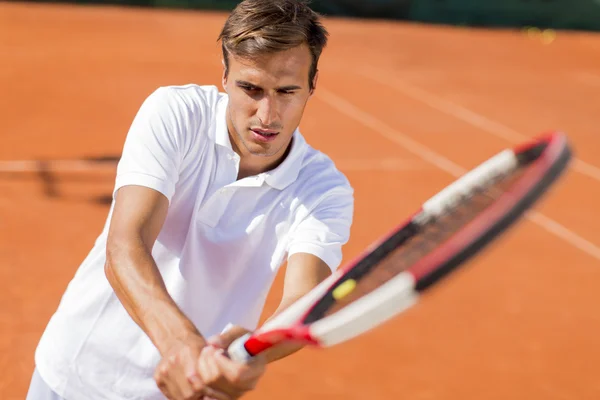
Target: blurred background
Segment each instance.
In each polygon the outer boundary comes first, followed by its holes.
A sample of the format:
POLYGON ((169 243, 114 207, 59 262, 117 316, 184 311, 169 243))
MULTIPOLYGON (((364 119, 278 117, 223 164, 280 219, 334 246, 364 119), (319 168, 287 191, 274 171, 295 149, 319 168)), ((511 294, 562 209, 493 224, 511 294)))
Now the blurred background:
MULTIPOLYGON (((321 59, 319 85, 300 127, 310 144, 329 155, 355 187, 356 210, 351 239, 343 251, 347 262, 459 175, 499 151, 551 129, 567 132, 577 155, 568 173, 532 214, 497 244, 404 315, 353 341, 324 351, 310 349, 273 365, 258 390, 248 399, 275 399, 534 400, 600 400, 600 384, 596 377, 600 358, 600 316, 595 307, 600 301, 600 216, 597 210, 600 202, 600 1, 590 0, 314 0, 313 7, 324 15, 331 40, 321 59)), ((218 33, 235 1, 133 0, 62 2, 44 1, 0 2, 0 332, 0 399, 24 399, 32 372, 35 347, 64 290, 105 223, 118 159, 131 121, 144 99, 159 86, 194 83, 220 86, 222 70, 218 33)), ((281 289, 282 268, 267 302, 265 316, 275 309, 281 289)))
MULTIPOLYGON (((313 0, 311 4, 313 9, 328 16, 363 18, 394 19, 479 26, 528 26, 594 30, 599 30, 600 8, 596 0, 371 0, 367 1, 355 0, 313 0)), ((198 10, 217 10, 228 11, 234 8, 238 1, 229 0, 87 0, 85 1, 71 1, 76 4, 112 4, 124 6, 132 6, 187 9, 198 10)), ((42 0, 43 4, 50 1, 42 0)))

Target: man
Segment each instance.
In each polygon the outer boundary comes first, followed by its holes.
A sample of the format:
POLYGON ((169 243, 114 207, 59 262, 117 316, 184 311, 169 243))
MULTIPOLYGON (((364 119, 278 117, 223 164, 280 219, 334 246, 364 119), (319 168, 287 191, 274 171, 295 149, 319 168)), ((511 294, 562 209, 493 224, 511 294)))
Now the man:
POLYGON ((142 105, 129 130, 117 172, 113 201, 104 230, 71 281, 36 350, 36 367, 27 399, 141 399, 236 399, 255 387, 268 363, 298 351, 298 346, 275 348, 245 366, 226 358, 222 350, 235 338, 256 328, 269 289, 280 265, 287 260, 283 296, 277 312, 287 307, 335 270, 341 261, 341 248, 348 241, 353 211, 353 191, 347 179, 336 169, 330 159, 307 144, 298 129, 306 104, 316 88, 318 76, 317 63, 328 36, 318 17, 302 0, 245 0, 232 12, 221 33, 224 69, 222 94, 215 87, 194 85, 163 87, 151 94, 142 105))

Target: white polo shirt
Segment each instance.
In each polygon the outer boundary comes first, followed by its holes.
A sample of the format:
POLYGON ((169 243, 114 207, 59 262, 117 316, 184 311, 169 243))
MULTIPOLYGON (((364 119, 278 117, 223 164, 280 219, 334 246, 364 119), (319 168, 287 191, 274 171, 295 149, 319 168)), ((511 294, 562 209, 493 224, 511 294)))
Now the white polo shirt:
MULTIPOLYGON (((186 85, 160 88, 146 99, 135 118, 127 136, 117 172, 115 191, 126 185, 142 185, 163 193, 169 200, 169 212, 152 252, 169 292, 183 311, 206 337, 225 331, 232 324, 252 329, 256 327, 271 285, 279 267, 292 254, 302 252, 314 254, 324 260, 334 271, 342 260, 342 246, 348 241, 353 213, 353 191, 348 181, 327 156, 309 146, 298 130, 294 133, 292 148, 287 158, 274 170, 237 181, 239 157, 232 149, 226 125, 227 96, 213 86, 186 85)), ((36 365, 41 376, 52 389, 67 400, 94 399, 164 399, 153 380, 153 372, 160 359, 159 353, 147 336, 133 321, 115 295, 104 274, 107 232, 112 206, 107 221, 94 246, 77 271, 44 333, 35 354, 36 365)))

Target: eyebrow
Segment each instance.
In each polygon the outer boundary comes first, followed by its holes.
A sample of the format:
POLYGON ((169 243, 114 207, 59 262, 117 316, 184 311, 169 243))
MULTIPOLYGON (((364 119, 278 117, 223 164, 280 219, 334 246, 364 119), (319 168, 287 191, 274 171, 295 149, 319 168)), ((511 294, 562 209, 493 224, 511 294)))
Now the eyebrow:
MULTIPOLYGON (((278 90, 289 91, 302 89, 302 87, 301 86, 293 85, 289 85, 287 86, 283 86, 275 89, 278 90)), ((264 89, 259 86, 249 82, 241 80, 236 80, 236 84, 242 86, 248 86, 259 89, 264 89)))

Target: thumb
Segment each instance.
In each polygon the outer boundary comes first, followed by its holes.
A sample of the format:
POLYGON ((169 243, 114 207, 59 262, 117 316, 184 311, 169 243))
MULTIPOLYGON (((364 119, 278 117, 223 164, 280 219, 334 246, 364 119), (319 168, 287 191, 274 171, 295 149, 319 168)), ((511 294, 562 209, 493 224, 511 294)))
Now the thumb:
POLYGON ((239 326, 233 326, 233 327, 219 335, 215 335, 207 339, 207 343, 212 346, 223 349, 227 349, 232 342, 239 337, 244 335, 250 331, 239 326))

